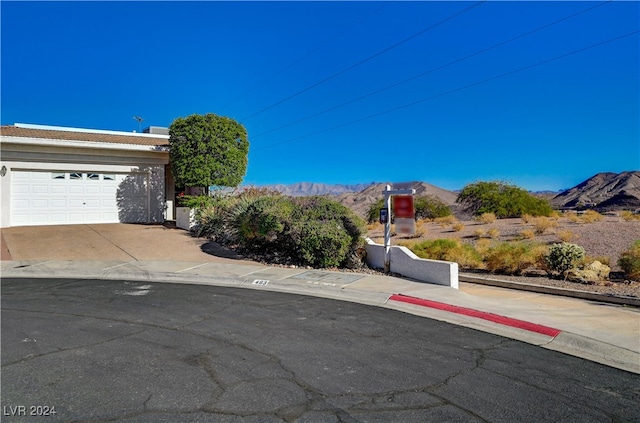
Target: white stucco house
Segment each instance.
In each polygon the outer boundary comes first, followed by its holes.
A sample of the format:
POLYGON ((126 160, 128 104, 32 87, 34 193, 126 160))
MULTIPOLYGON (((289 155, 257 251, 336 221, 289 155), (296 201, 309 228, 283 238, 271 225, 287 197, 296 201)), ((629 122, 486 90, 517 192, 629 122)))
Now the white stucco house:
POLYGON ((174 183, 169 167, 168 136, 166 128, 151 128, 143 133, 135 133, 23 124, 0 126, 0 227, 36 225, 106 223, 160 223, 174 218, 174 183))

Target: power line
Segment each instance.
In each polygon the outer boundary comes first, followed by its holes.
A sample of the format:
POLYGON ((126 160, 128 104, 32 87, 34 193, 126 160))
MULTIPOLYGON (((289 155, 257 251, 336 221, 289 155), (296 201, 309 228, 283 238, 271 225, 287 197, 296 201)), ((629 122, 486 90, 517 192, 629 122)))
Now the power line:
POLYGON ((265 85, 265 84, 294 66, 303 61, 334 41, 342 37, 347 33, 370 17, 378 13, 383 9, 389 6, 390 3, 385 3, 380 7, 365 16, 339 33, 332 37, 316 48, 312 50, 297 60, 282 68, 260 82, 256 85, 239 96, 230 101, 223 106, 223 110, 240 99, 245 97, 250 93, 265 85))
POLYGON ((481 0, 422 30, 360 61, 334 74, 299 91, 250 115, 240 120, 244 121, 254 117, 300 95, 341 75, 377 57, 435 28, 463 14, 487 1, 488 0, 481 0))
POLYGON ((350 100, 315 113, 251 137, 254 139, 277 131, 304 121, 321 115, 380 93, 425 76, 436 71, 441 70, 445 68, 494 49, 505 45, 514 41, 572 18, 603 5, 611 2, 611 0, 606 1, 590 7, 534 29, 526 32, 494 45, 475 52, 460 58, 408 78, 350 100))
POLYGON ((380 112, 350 121, 328 128, 323 129, 287 140, 256 148, 258 150, 296 141, 305 138, 357 123, 410 107, 451 94, 470 88, 501 78, 530 69, 597 47, 634 35, 640 33, 640 29, 626 34, 566 53, 529 65, 488 78, 460 87, 453 89, 425 98, 408 103, 380 112))

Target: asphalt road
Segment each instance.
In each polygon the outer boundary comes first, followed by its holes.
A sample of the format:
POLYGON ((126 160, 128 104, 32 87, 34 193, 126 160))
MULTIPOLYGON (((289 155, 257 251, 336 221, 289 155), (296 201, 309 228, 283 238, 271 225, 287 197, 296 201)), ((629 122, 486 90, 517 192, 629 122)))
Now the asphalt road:
POLYGON ((2 279, 2 422, 465 422, 640 422, 640 376, 627 372, 491 334, 386 309, 319 298, 254 290, 195 285, 92 280, 31 279, 2 279))

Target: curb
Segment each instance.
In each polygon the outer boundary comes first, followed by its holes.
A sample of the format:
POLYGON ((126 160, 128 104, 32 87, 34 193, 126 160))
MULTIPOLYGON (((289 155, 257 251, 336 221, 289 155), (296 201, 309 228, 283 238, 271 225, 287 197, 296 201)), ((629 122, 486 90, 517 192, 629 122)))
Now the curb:
POLYGON ((459 281, 464 282, 517 290, 574 298, 586 300, 597 301, 630 306, 640 307, 640 298, 634 297, 620 296, 568 289, 531 284, 526 284, 515 282, 489 278, 483 278, 459 274, 459 281))
POLYGON ((477 310, 469 308, 452 305, 445 303, 429 300, 408 296, 401 294, 394 294, 388 300, 404 302, 454 313, 460 314, 485 320, 503 325, 512 327, 553 337, 555 337, 561 333, 561 330, 525 321, 496 314, 477 310))

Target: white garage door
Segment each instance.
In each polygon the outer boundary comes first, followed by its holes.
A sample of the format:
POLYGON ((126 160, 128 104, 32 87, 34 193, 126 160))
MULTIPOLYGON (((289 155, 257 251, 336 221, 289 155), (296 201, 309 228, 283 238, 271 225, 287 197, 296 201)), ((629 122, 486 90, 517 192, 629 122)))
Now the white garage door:
POLYGON ((146 174, 121 174, 97 172, 67 172, 13 171, 11 177, 11 226, 63 224, 112 223, 123 222, 146 222, 148 217, 147 208, 147 181, 146 174))

